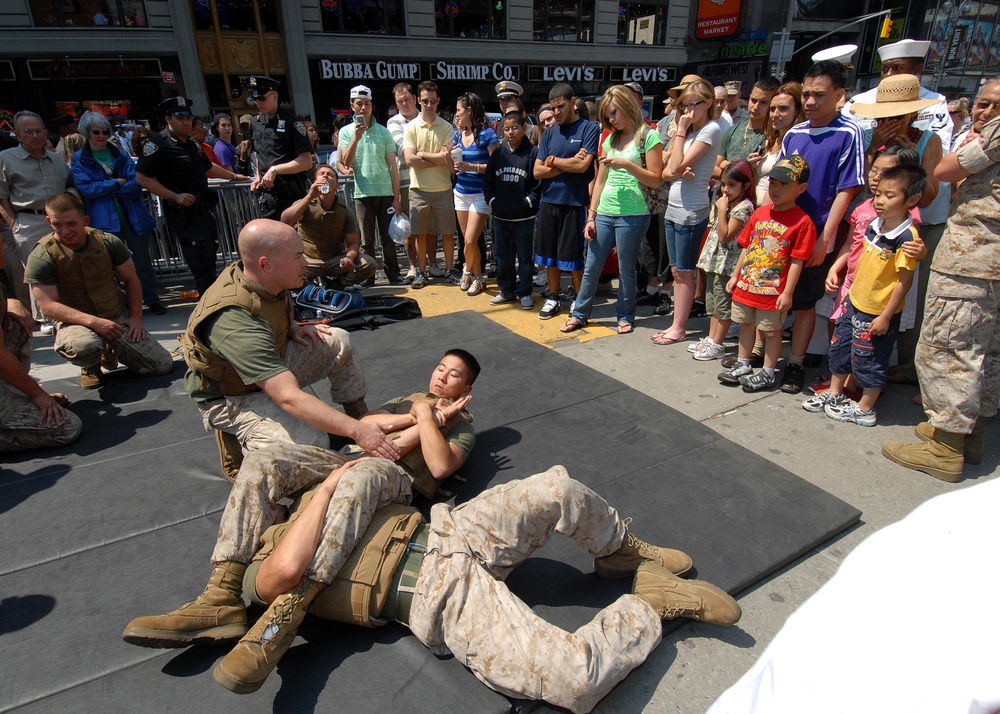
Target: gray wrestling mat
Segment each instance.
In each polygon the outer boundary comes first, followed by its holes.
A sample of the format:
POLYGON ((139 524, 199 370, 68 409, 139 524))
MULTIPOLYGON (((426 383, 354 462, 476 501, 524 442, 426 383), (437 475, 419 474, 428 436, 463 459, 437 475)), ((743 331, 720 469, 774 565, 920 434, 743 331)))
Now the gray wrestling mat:
MULTIPOLYGON (((182 387, 183 366, 178 363, 170 376, 143 380, 116 371, 99 392, 84 392, 72 381, 45 385, 68 394, 86 429, 79 443, 53 451, 6 455, 0 474, 0 520, 6 541, 0 555, 0 711, 49 712, 266 712, 506 712, 512 703, 485 687, 452 658, 437 659, 398 625, 371 631, 308 618, 298 640, 259 693, 241 697, 219 687, 210 677, 222 649, 157 650, 134 647, 119 640, 123 627, 134 616, 165 612, 198 595, 209 573, 209 559, 229 484, 220 477, 216 448, 182 387)), ((351 334, 369 376, 369 405, 422 388, 445 348, 459 345, 475 354, 484 367, 470 405, 479 437, 475 453, 462 471, 468 482, 446 482, 460 503, 488 486, 544 470, 557 462, 607 498, 646 540, 687 550, 695 560, 698 574, 735 594, 858 521, 859 511, 679 413, 606 376, 514 334, 476 313, 464 312, 351 334)), ((511 588, 545 618, 574 630, 629 587, 630 580, 606 581, 593 575, 591 558, 568 540, 557 538, 509 577, 511 588)))

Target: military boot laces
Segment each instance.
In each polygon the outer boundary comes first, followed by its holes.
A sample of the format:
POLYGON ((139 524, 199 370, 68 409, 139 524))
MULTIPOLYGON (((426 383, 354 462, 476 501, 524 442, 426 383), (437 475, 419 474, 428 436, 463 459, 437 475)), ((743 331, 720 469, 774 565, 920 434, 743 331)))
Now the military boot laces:
POLYGON ((682 575, 692 569, 693 561, 688 555, 678 550, 657 547, 638 538, 627 529, 632 518, 627 518, 624 522, 626 533, 621 547, 610 555, 595 559, 594 567, 597 574, 601 577, 614 579, 627 577, 633 574, 643 562, 652 562, 669 570, 676 575, 682 575))
POLYGON ((196 599, 165 615, 145 616, 132 620, 125 629, 122 636, 123 640, 138 646, 157 648, 171 648, 184 647, 194 644, 218 644, 238 639, 247 632, 245 606, 240 595, 243 575, 246 565, 228 562, 216 565, 205 589, 196 599))
POLYGON ((681 579, 663 567, 647 562, 638 567, 633 585, 633 594, 647 602, 661 619, 684 617, 713 624, 728 626, 733 625, 740 619, 742 612, 738 603, 720 588, 704 581, 681 579))
POLYGON ((214 679, 225 688, 239 694, 251 693, 258 690, 290 647, 311 603, 325 586, 304 577, 296 588, 278 596, 259 620, 246 634, 230 653, 221 660, 213 672, 214 679))

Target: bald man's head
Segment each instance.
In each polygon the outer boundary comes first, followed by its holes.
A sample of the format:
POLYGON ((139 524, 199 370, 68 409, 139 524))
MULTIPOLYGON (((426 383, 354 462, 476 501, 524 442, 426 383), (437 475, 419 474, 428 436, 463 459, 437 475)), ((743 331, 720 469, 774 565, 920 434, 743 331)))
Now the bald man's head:
POLYGON ((303 245, 300 237, 293 228, 280 222, 268 219, 256 219, 246 224, 239 235, 238 246, 245 273, 275 294, 285 289, 302 287, 303 275, 306 265, 303 255, 303 245))

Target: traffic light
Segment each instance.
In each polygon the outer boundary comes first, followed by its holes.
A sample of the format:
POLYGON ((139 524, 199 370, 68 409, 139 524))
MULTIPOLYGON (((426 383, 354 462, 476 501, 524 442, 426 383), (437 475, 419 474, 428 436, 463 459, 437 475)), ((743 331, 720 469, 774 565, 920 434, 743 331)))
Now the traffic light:
POLYGON ((879 36, 881 40, 890 38, 892 30, 893 24, 893 20, 888 15, 883 19, 879 36))

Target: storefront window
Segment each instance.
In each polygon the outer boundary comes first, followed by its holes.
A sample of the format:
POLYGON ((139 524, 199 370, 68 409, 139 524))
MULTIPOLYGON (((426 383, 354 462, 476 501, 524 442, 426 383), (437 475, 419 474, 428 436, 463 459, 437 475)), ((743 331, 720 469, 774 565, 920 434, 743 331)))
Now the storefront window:
POLYGON ((376 34, 405 35, 401 0, 321 0, 320 5, 324 31, 333 33, 354 34, 376 34))
POLYGON ((534 9, 534 39, 538 41, 593 42, 594 0, 535 0, 534 9))
POLYGON ((666 18, 666 5, 625 2, 619 2, 617 44, 653 45, 662 46, 665 40, 666 18))
POLYGON ((147 26, 146 14, 142 0, 29 0, 36 25, 43 26, 140 27, 147 26))
POLYGON ((442 37, 476 38, 487 39, 506 39, 506 0, 435 0, 435 11, 437 36, 442 37))

